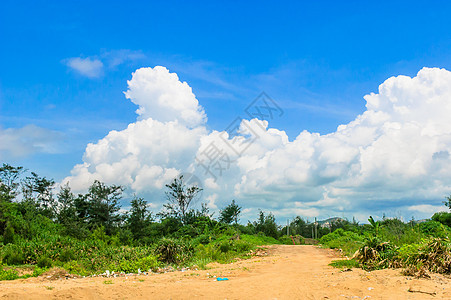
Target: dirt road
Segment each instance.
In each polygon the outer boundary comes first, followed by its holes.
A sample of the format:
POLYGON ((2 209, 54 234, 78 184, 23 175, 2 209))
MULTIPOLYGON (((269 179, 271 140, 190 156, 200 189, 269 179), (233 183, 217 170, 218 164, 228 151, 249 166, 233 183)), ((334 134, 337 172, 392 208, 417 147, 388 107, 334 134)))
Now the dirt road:
POLYGON ((25 280, 7 281, 0 282, 0 297, 8 299, 196 299, 200 298, 211 299, 451 299, 451 279, 438 275, 433 275, 431 279, 413 279, 400 275, 400 270, 385 270, 368 272, 358 269, 343 272, 327 265, 338 256, 331 250, 321 249, 314 246, 284 246, 278 245, 268 247, 269 255, 241 261, 226 265, 215 264, 208 270, 191 270, 123 278, 90 278, 50 280, 46 278, 30 278, 25 280), (229 281, 216 281, 214 277, 227 277, 229 281))

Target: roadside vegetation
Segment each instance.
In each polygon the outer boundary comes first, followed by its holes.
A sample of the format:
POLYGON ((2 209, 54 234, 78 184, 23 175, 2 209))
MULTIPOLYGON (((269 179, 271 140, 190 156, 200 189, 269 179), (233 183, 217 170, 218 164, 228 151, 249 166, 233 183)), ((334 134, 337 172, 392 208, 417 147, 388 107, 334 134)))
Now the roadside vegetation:
MULTIPOLYGON (((426 276, 427 272, 451 273, 451 244, 449 240, 451 221, 451 213, 442 212, 423 222, 412 221, 405 223, 397 219, 384 218, 377 221, 370 217, 369 224, 361 225, 357 222, 334 218, 321 222, 314 222, 297 217, 284 227, 278 226, 273 213, 260 211, 257 219, 244 225, 239 223, 242 208, 233 200, 214 218, 205 204, 201 204, 199 209, 195 209, 193 204, 201 191, 200 187, 187 185, 182 175, 165 186, 167 200, 162 210, 157 213, 150 211, 147 201, 134 195, 128 211, 120 209, 124 190, 123 186, 109 185, 95 180, 85 194, 74 194, 69 185, 62 186, 55 192, 55 182, 23 168, 4 164, 0 168, 0 281, 41 275, 54 266, 73 274, 84 276, 109 272, 137 273, 188 267, 205 269, 210 262, 228 263, 236 259, 249 257, 259 246, 274 244, 321 244, 325 247, 337 249, 351 259, 335 261, 332 265, 339 267, 360 267, 370 270, 392 267, 403 267, 408 275, 426 276)), ((451 198, 447 198, 446 206, 451 207, 451 198)))
POLYGON ((203 203, 200 209, 193 209, 193 203, 201 189, 196 186, 186 185, 183 177, 176 178, 165 186, 167 201, 162 211, 154 214, 144 199, 135 196, 131 201, 131 208, 125 212, 121 211, 120 203, 125 188, 114 185, 107 185, 98 181, 93 182, 86 194, 74 194, 69 185, 62 186, 58 192, 54 192, 55 181, 4 163, 0 168, 0 280, 5 280, 37 276, 53 267, 59 267, 73 274, 83 275, 100 274, 106 271, 132 273, 153 271, 170 267, 175 268, 190 267, 205 268, 207 264, 214 261, 222 263, 230 262, 239 257, 248 257, 259 245, 278 244, 282 243, 279 229, 272 214, 261 212, 258 220, 249 223, 245 226, 238 223, 242 208, 233 200, 220 213, 217 221, 203 203))
MULTIPOLYGON (((321 237, 319 241, 323 246, 340 250, 348 259, 334 261, 331 265, 337 267, 360 267, 367 270, 373 270, 387 268, 403 268, 403 274, 421 277, 429 277, 429 273, 451 274, 451 243, 449 239, 451 232, 451 213, 441 212, 433 215, 431 219, 419 221, 412 220, 406 223, 398 219, 385 218, 376 222, 372 217, 368 218, 369 224, 360 226, 351 226, 334 231, 321 237)), ((445 204, 449 205, 450 197, 445 204)))

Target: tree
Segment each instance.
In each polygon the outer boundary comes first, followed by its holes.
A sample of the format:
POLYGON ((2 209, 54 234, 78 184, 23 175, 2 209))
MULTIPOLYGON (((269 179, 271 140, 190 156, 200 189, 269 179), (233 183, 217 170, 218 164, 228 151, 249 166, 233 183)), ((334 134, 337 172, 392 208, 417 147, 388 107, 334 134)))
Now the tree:
POLYGON ((235 203, 235 200, 232 200, 231 204, 230 204, 220 211, 220 214, 219 221, 227 224, 231 224, 233 221, 236 225, 238 222, 240 213, 242 208, 235 203))
POLYGON ((258 222, 254 222, 254 225, 256 232, 261 232, 265 234, 267 236, 272 236, 270 237, 278 238, 278 227, 276 223, 274 215, 272 213, 268 213, 266 216, 264 212, 260 210, 259 213, 259 217, 257 221, 258 222))
POLYGON ((447 200, 443 202, 445 205, 446 206, 451 210, 451 195, 444 198, 447 200))
POLYGON ((137 239, 141 239, 145 235, 145 231, 148 226, 152 223, 153 219, 151 214, 148 210, 147 201, 141 198, 135 196, 131 201, 131 208, 128 215, 127 220, 128 226, 131 232, 132 232, 133 238, 137 239))
POLYGON ((72 192, 68 183, 65 185, 61 186, 60 191, 57 196, 58 203, 58 207, 57 220, 60 224, 67 225, 78 222, 77 221, 75 202, 75 196, 72 192))
POLYGON ((31 171, 31 176, 26 177, 22 184, 22 188, 24 200, 35 204, 37 208, 41 210, 46 216, 52 218, 56 211, 55 203, 53 195, 53 188, 56 182, 52 179, 48 179, 45 177, 40 177, 35 173, 31 171))
POLYGON ((19 185, 18 181, 20 176, 25 170, 21 167, 14 167, 8 164, 3 163, 2 167, 0 167, 0 200, 11 201, 17 196, 17 192, 19 185))
POLYGON ((88 223, 91 229, 94 228, 104 226, 105 232, 109 235, 111 235, 113 231, 119 224, 122 219, 118 212, 120 208, 119 200, 122 198, 123 187, 115 185, 108 186, 101 182, 96 180, 90 187, 86 196, 86 204, 88 204, 87 210, 88 216, 88 223))
POLYGON ((185 184, 184 179, 182 174, 178 178, 177 177, 169 184, 164 185, 169 190, 165 192, 168 203, 163 206, 168 211, 169 215, 171 215, 181 220, 184 225, 188 214, 190 206, 196 197, 203 189, 195 185, 189 186, 185 184))

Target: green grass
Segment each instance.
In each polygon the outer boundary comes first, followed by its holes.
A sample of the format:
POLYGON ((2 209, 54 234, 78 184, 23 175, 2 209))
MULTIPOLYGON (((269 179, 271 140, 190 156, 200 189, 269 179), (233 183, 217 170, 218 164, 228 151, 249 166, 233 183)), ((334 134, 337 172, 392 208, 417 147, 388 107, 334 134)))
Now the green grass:
POLYGON ((349 231, 345 231, 342 229, 338 229, 333 232, 323 236, 319 241, 323 246, 333 249, 341 249, 346 256, 352 256, 357 250, 361 248, 364 243, 365 236, 349 231))
POLYGON ((329 265, 336 268, 354 268, 359 267, 359 264, 356 260, 352 259, 345 259, 343 260, 333 260, 329 265))
POLYGON ((240 236, 241 240, 242 240, 256 246, 267 245, 277 244, 281 244, 281 242, 276 239, 275 238, 261 235, 252 235, 244 234, 240 236))

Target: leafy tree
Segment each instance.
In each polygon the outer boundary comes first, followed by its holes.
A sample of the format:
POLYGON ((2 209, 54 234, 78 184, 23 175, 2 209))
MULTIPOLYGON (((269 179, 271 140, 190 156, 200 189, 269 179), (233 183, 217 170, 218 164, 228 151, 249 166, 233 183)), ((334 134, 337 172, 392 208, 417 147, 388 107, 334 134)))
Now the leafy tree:
POLYGON ((443 202, 445 205, 446 206, 451 210, 451 195, 444 198, 447 200, 443 202))
POLYGON ((55 206, 55 200, 53 194, 53 188, 56 182, 52 179, 48 179, 45 177, 40 177, 35 173, 31 171, 31 176, 26 177, 22 184, 22 188, 24 200, 35 204, 38 209, 45 215, 51 218, 54 216, 56 207, 55 206))
MULTIPOLYGON (((108 186, 101 182, 96 180, 90 187, 86 196, 86 202, 80 201, 79 205, 86 206, 87 203, 88 225, 92 228, 96 228, 102 226, 104 226, 106 234, 111 235, 114 229, 118 226, 122 219, 119 213, 120 207, 119 201, 122 197, 123 187, 115 185, 108 186)), ((83 198, 79 200, 84 200, 83 198)))
POLYGON ((187 220, 187 216, 190 210, 190 206, 196 197, 203 189, 195 185, 189 186, 185 184, 184 180, 183 175, 178 176, 180 177, 174 179, 170 184, 166 184, 167 191, 165 192, 168 203, 163 206, 168 212, 168 216, 173 216, 179 219, 185 224, 187 220))
POLYGON ((21 167, 14 167, 8 164, 3 163, 2 167, 0 167, 0 200, 9 201, 13 200, 17 195, 19 185, 18 181, 21 175, 25 170, 21 167))
POLYGON ((127 223, 130 230, 132 232, 133 238, 137 239, 141 239, 145 235, 145 231, 152 222, 153 220, 151 212, 148 211, 147 201, 141 198, 135 196, 131 201, 131 208, 128 215, 127 219, 127 223))
POLYGON ((62 224, 67 225, 72 223, 76 223, 77 219, 75 203, 75 196, 72 192, 68 183, 65 185, 60 187, 60 191, 57 196, 58 204, 58 208, 57 221, 62 224))
POLYGON ((231 204, 230 204, 220 211, 220 214, 219 221, 227 224, 231 224, 233 221, 236 225, 238 222, 240 213, 242 208, 235 203, 235 200, 232 200, 231 204))
POLYGON ((275 237, 273 238, 278 238, 278 227, 276 223, 274 215, 272 213, 268 213, 266 216, 264 212, 260 210, 259 215, 257 222, 254 222, 254 225, 256 232, 261 232, 268 236, 275 237))

